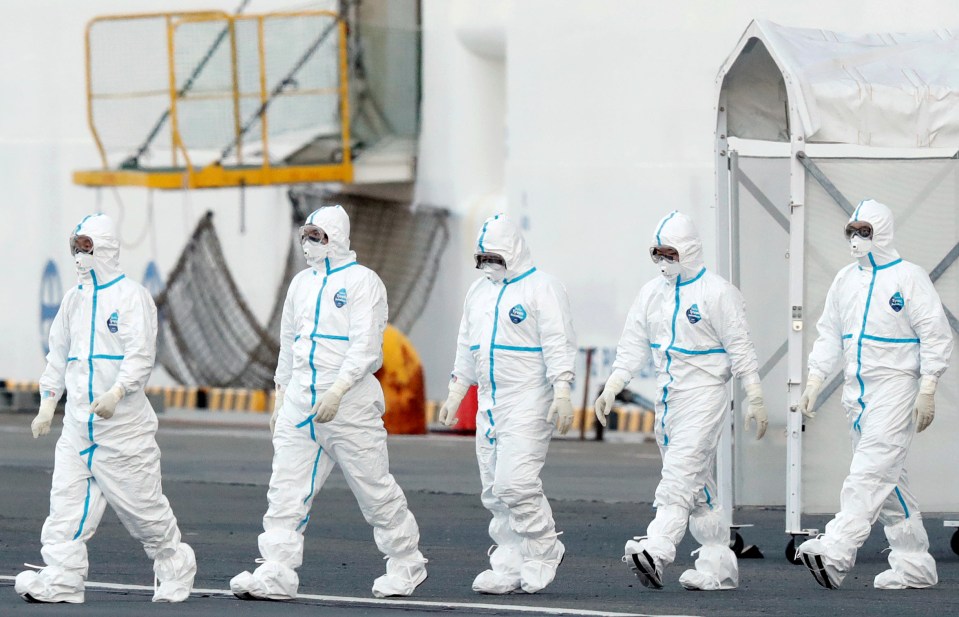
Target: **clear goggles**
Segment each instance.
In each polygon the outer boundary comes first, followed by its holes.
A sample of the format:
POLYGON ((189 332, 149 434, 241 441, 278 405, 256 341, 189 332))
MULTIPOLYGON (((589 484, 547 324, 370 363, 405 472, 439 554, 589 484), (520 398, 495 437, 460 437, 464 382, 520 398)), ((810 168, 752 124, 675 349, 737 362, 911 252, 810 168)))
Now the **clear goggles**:
POLYGON ((845 228, 845 236, 848 241, 854 236, 858 236, 865 239, 872 239, 873 231, 871 224, 867 223, 868 222, 857 221, 848 224, 845 228))
POLYGON ((670 263, 677 263, 679 260, 679 253, 675 248, 667 246, 652 246, 649 250, 652 261, 657 264, 663 261, 670 263))
POLYGON ((492 253, 476 253, 474 256, 477 270, 478 269, 487 264, 492 264, 499 265, 505 268, 506 264, 505 259, 500 255, 492 253))
POLYGON ((85 235, 72 235, 69 240, 70 252, 71 255, 75 255, 81 253, 93 254, 94 243, 90 237, 85 235))
POLYGON ((308 241, 313 243, 326 244, 328 243, 328 236, 322 228, 312 224, 308 224, 300 227, 299 231, 301 244, 308 241))

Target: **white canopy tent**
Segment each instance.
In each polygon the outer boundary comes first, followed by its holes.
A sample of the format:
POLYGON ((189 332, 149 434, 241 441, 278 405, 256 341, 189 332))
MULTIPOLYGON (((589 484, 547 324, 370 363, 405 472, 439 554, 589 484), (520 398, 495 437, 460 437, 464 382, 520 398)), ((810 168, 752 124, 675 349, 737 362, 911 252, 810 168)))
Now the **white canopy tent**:
MULTIPOLYGON (((959 307, 959 266, 949 269, 959 255, 959 161, 952 156, 959 147, 959 29, 912 34, 884 33, 853 35, 813 29, 789 28, 758 19, 750 24, 717 75, 718 104, 715 140, 719 269, 743 290, 758 350, 771 427, 766 442, 731 438, 740 421, 736 418, 727 429, 719 462, 720 491, 726 504, 781 505, 781 477, 786 476, 786 533, 796 537, 817 531, 801 527, 802 512, 834 513, 851 454, 848 431, 838 400, 842 374, 834 378, 820 399, 822 413, 806 428, 796 407, 804 380, 805 363, 829 283, 837 271, 851 259, 841 231, 856 202, 871 197, 890 205, 897 217, 897 243, 904 258, 924 266, 932 275, 956 332, 959 325, 948 306, 959 307), (740 145, 758 142, 788 142, 788 157, 745 157, 730 149, 730 138, 740 145), (861 146, 857 158, 842 158, 851 146, 861 146), (745 474, 748 465, 765 473, 745 474)), ((955 459, 952 435, 959 431, 959 415, 945 412, 959 406, 955 367, 943 379, 936 399, 941 412, 929 431, 916 438, 907 466, 915 492, 926 511, 959 511, 959 477, 945 463, 955 459)))

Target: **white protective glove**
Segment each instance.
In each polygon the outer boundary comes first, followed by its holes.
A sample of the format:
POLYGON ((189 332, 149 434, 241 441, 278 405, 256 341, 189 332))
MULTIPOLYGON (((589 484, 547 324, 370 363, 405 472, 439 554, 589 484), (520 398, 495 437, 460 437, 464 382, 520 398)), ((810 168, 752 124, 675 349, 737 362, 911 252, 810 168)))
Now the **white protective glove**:
POLYGON ((607 424, 607 417, 611 411, 617 395, 624 389, 630 378, 630 376, 626 370, 618 369, 611 374, 606 383, 603 391, 594 404, 594 408, 595 414, 598 420, 604 428, 607 424))
POLYGON ((460 405, 468 392, 469 386, 452 379, 448 386, 448 396, 446 400, 442 405, 438 413, 438 421, 447 427, 451 427, 458 421, 457 414, 460 405))
POLYGON ((763 438, 768 426, 768 421, 766 409, 764 403, 761 384, 758 381, 745 386, 746 397, 747 401, 746 409, 743 417, 744 423, 744 430, 749 431, 751 421, 756 421, 756 439, 759 440, 763 438))
POLYGON ((325 423, 333 420, 337 412, 342 398, 350 387, 343 380, 337 379, 316 404, 313 406, 312 411, 315 415, 314 422, 319 423, 325 423))
POLYGON ((814 407, 823 385, 823 379, 817 375, 811 374, 807 378, 807 384, 803 391, 797 407, 807 419, 812 419, 817 415, 814 407))
POLYGON ((278 384, 275 384, 275 389, 274 404, 269 426, 272 435, 274 433, 279 411, 283 405, 285 397, 285 389, 278 384))
POLYGON ((51 396, 46 396, 41 401, 38 413, 31 423, 32 434, 35 439, 49 433, 53 416, 55 411, 58 399, 51 396))
POLYGON ((914 412, 917 424, 916 427, 917 433, 926 429, 933 421, 935 414, 935 392, 938 381, 937 377, 930 375, 925 375, 921 377, 919 392, 914 404, 914 412))
POLYGON ((569 382, 558 381, 553 385, 554 393, 554 398, 549 408, 546 421, 551 424, 555 422, 560 435, 565 435, 569 430, 572 425, 574 414, 570 396, 571 388, 569 382))
POLYGON ((112 417, 120 400, 124 397, 125 393, 124 389, 118 384, 116 384, 107 391, 94 399, 91 404, 90 411, 103 419, 108 419, 112 417))

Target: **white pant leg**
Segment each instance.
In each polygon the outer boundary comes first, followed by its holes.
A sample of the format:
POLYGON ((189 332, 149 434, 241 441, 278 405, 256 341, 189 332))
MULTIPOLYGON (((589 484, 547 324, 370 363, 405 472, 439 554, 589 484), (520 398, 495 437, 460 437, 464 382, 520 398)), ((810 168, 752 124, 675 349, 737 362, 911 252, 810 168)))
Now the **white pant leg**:
POLYGON ((551 508, 544 492, 540 475, 545 462, 553 427, 545 418, 550 399, 535 392, 519 400, 511 407, 501 406, 491 412, 495 428, 495 464, 490 492, 498 508, 505 506, 508 511, 508 520, 510 531, 521 539, 521 551, 524 559, 539 559, 555 550, 557 543, 555 525, 551 508))
POLYGON ((710 501, 715 497, 714 465, 722 423, 728 412, 728 393, 725 386, 709 386, 670 394, 666 405, 657 404, 655 432, 663 459, 662 477, 655 494, 656 516, 647 529, 647 538, 643 543, 644 548, 664 567, 675 560, 675 550, 685 534, 690 513, 698 504, 706 502, 706 491, 710 491, 710 501))
POLYGON ((310 510, 314 499, 335 465, 334 461, 318 441, 318 428, 310 416, 296 424, 280 413, 273 437, 274 454, 268 494, 268 508, 263 519, 264 533, 260 535, 258 543, 262 557, 269 561, 276 561, 291 569, 301 566, 303 551, 303 534, 308 523, 310 510))
POLYGON ((911 411, 917 388, 915 379, 906 378, 875 384, 867 383, 866 409, 860 414, 861 408, 849 394, 844 392, 844 401, 851 426, 850 430, 854 448, 849 474, 844 481, 840 496, 840 510, 826 526, 824 535, 821 539, 823 558, 839 572, 838 583, 854 565, 858 549, 865 541, 884 504, 893 496, 902 475, 905 461, 915 431, 911 411))
POLYGON ((285 406, 278 415, 273 440, 274 453, 268 496, 268 507, 263 519, 264 532, 258 536, 258 545, 263 561, 252 573, 248 571, 241 572, 230 581, 231 589, 237 596, 279 600, 293 599, 297 596, 299 580, 295 571, 303 562, 303 534, 308 523, 313 500, 335 465, 326 448, 321 445, 318 425, 314 424, 312 414, 289 414, 299 419, 295 422, 282 412, 288 411, 285 406))
POLYGON ((423 558, 418 549, 419 529, 413 514, 409 511, 405 495, 389 470, 389 459, 387 447, 387 433, 382 421, 384 407, 381 389, 373 376, 368 375, 344 396, 337 414, 333 421, 319 428, 323 440, 329 448, 333 460, 340 464, 347 483, 354 495, 365 519, 373 528, 376 545, 381 552, 392 560, 422 562, 423 558))
POLYGON ((147 555, 154 560, 161 552, 174 553, 180 544, 180 533, 175 516, 162 490, 160 458, 160 451, 152 434, 146 434, 133 439, 128 438, 117 444, 101 442, 93 457, 92 470, 105 499, 114 510, 121 522, 133 537, 141 542, 147 555))
POLYGON ((510 524, 510 509, 493 491, 497 465, 497 439, 494 428, 490 421, 488 412, 480 410, 477 415, 475 447, 481 482, 481 503, 491 514, 489 533, 496 547, 489 555, 492 570, 504 576, 518 580, 522 561, 521 545, 523 538, 513 530, 510 524))
MULTIPOLYGON (((917 500, 910 490, 906 470, 903 468, 897 487, 885 500, 879 514, 879 521, 883 524, 885 534, 891 550, 888 557, 891 573, 898 582, 910 587, 928 587, 938 583, 936 563, 929 551, 929 540, 923 525, 923 521, 917 500)), ((877 576, 877 586, 882 586, 880 582, 883 574, 877 576)))
POLYGON ((80 452, 89 449, 89 442, 74 435, 66 428, 56 444, 54 469, 51 487, 50 512, 41 531, 42 554, 45 563, 76 574, 85 579, 88 572, 86 543, 94 534, 99 524, 106 506, 106 502, 98 484, 87 464, 90 459, 89 452, 81 456, 80 452))

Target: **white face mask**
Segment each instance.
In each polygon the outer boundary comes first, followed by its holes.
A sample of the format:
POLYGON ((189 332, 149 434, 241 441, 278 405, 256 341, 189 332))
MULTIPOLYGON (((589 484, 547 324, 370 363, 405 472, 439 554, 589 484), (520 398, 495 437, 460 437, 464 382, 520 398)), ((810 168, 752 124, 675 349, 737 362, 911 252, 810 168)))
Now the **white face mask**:
POLYGON ((85 275, 93 269, 94 265, 94 255, 89 253, 77 252, 74 257, 76 267, 78 275, 85 275))
POLYGON ((505 278, 506 272, 505 266, 493 263, 485 263, 479 268, 490 282, 500 282, 505 278))
POLYGON ((322 244, 318 242, 314 242, 307 240, 302 243, 302 247, 304 255, 308 264, 317 269, 329 255, 329 244, 322 244))
POLYGON ((863 238, 857 235, 855 235, 850 238, 851 255, 858 258, 866 256, 873 248, 873 242, 871 238, 869 239, 863 238))
POLYGON ((679 262, 672 262, 664 260, 659 262, 658 266, 661 273, 667 280, 674 280, 681 272, 681 266, 679 262))

